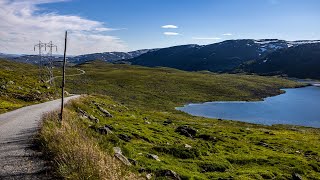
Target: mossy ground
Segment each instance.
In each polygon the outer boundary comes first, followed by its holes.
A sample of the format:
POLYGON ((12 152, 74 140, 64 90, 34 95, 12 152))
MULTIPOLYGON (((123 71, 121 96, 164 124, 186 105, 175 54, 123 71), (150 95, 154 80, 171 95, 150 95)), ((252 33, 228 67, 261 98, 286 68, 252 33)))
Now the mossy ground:
MULTIPOLYGON (((170 169, 176 172, 184 179, 290 179, 293 173, 297 173, 308 179, 319 179, 320 159, 320 131, 317 129, 282 125, 274 126, 257 125, 240 122, 194 117, 175 110, 174 108, 189 102, 199 102, 219 100, 258 100, 264 97, 281 93, 279 88, 290 87, 296 87, 300 85, 294 82, 272 77, 247 76, 192 72, 187 72, 164 68, 149 68, 124 65, 113 65, 100 62, 96 62, 78 66, 86 71, 86 76, 69 78, 69 92, 91 94, 69 107, 71 111, 77 112, 78 107, 99 118, 100 122, 96 124, 88 120, 79 118, 76 120, 83 123, 83 129, 97 140, 101 148, 112 154, 112 147, 117 146, 121 147, 126 156, 137 161, 138 165, 131 168, 135 172, 142 168, 155 175, 160 170, 170 169), (197 130, 197 135, 193 138, 188 138, 174 131, 179 125, 187 125, 197 130), (115 128, 113 135, 100 135, 93 130, 90 125, 98 127, 106 124, 111 125, 115 128), (94 105, 93 100, 113 114, 113 118, 104 117, 100 110, 94 105), (120 133, 132 137, 130 142, 123 141, 119 137, 120 133), (157 161, 146 157, 149 153, 158 155, 161 161, 157 161), (191 145, 191 149, 185 147, 186 144, 191 145), (164 122, 170 120, 172 124, 164 122)), ((156 179, 162 179, 158 175, 156 179)))

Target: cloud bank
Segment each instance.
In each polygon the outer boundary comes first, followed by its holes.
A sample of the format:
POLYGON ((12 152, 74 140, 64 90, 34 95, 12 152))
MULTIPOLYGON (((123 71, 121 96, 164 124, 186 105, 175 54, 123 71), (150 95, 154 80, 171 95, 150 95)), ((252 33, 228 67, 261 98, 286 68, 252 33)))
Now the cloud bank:
POLYGON ((127 46, 123 41, 117 37, 105 34, 110 31, 117 30, 105 26, 102 22, 90 20, 79 16, 69 15, 61 15, 54 12, 49 12, 43 13, 38 6, 40 4, 62 2, 67 0, 0 0, 0 52, 9 53, 15 53, 19 54, 23 53, 28 54, 33 53, 33 46, 40 40, 43 42, 47 42, 52 41, 58 45, 59 54, 62 53, 64 45, 64 31, 69 30, 68 45, 68 55, 75 55, 97 52, 114 51, 127 51, 127 46))

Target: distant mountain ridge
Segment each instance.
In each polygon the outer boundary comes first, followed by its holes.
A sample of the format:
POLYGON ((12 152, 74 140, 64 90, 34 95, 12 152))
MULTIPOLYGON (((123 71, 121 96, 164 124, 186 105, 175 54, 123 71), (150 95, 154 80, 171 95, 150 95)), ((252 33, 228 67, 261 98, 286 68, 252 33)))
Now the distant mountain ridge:
POLYGON ((155 52, 149 52, 135 58, 129 60, 132 64, 152 67, 157 66, 163 66, 192 71, 207 70, 217 72, 229 72, 248 61, 255 61, 265 57, 269 54, 282 49, 286 49, 306 44, 319 44, 320 41, 289 41, 274 39, 263 39, 259 40, 247 39, 242 39, 240 40, 229 40, 213 44, 201 46, 197 45, 184 45, 160 49, 155 52))
MULTIPOLYGON (((206 70, 214 72, 221 72, 234 73, 238 72, 249 73, 255 73, 263 75, 278 75, 291 76, 301 78, 315 78, 320 79, 320 74, 316 72, 320 69, 320 40, 308 40, 290 41, 275 39, 262 39, 258 40, 250 39, 241 39, 237 40, 228 40, 217 43, 206 45, 200 45, 192 44, 156 49, 146 49, 128 52, 110 52, 89 54, 72 57, 68 57, 68 62, 75 64, 79 64, 90 61, 97 60, 113 63, 125 63, 152 67, 159 66, 168 67, 190 71, 197 71, 206 70)), ((40 57, 33 55, 25 55, 27 56, 9 57, 6 58, 17 61, 37 64, 40 57)), ((56 61, 62 61, 62 56, 54 56, 56 61)))

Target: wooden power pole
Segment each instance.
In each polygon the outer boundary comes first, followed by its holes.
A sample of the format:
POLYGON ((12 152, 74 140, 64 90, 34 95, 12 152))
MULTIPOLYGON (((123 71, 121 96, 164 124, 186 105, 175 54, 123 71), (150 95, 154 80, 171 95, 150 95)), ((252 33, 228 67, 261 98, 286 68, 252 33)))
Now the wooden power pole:
POLYGON ((63 68, 62 81, 61 90, 62 88, 61 104, 61 111, 60 115, 61 121, 62 123, 63 118, 64 104, 64 100, 65 84, 65 75, 66 61, 66 57, 67 41, 67 30, 65 33, 65 42, 64 53, 63 68))

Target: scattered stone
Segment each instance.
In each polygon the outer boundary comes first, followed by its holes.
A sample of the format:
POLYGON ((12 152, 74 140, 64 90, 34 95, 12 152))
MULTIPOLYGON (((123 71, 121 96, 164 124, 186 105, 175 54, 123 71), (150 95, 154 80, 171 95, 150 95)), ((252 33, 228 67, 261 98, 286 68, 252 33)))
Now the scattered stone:
POLYGON ((35 93, 40 94, 42 93, 38 90, 36 90, 35 93))
POLYGON ((192 148, 192 146, 187 144, 185 144, 185 148, 189 148, 188 149, 192 148))
POLYGON ((113 149, 115 153, 115 157, 117 158, 123 163, 128 166, 131 166, 132 165, 128 159, 123 155, 122 154, 121 149, 118 147, 114 147, 113 149))
POLYGON ((123 134, 119 134, 118 137, 123 140, 127 142, 130 142, 131 141, 131 137, 127 135, 123 134))
POLYGON ((6 90, 7 89, 5 85, 1 85, 1 87, 0 88, 4 90, 6 90))
POLYGON ((105 109, 101 107, 98 103, 94 102, 93 102, 99 110, 103 113, 105 113, 103 114, 107 117, 113 117, 111 113, 110 113, 105 109))
POLYGON ((113 126, 106 124, 105 127, 109 128, 109 129, 114 131, 115 129, 113 126))
POLYGON ((153 159, 157 161, 161 161, 157 155, 151 154, 147 154, 147 157, 153 159))
POLYGON ((12 81, 8 81, 7 85, 8 84, 11 85, 16 84, 12 81))
POLYGON ((173 121, 169 119, 168 119, 164 121, 163 124, 164 126, 165 124, 165 126, 173 123, 173 121))
POLYGON ((98 132, 103 135, 113 134, 113 133, 108 127, 105 126, 97 128, 97 132, 98 132))
POLYGON ((122 154, 121 148, 119 147, 114 147, 113 149, 115 153, 122 154))
POLYGON ((180 176, 175 172, 171 170, 161 170, 157 172, 156 175, 162 177, 170 177, 172 179, 177 180, 181 180, 180 176))
POLYGON ((267 131, 263 133, 266 133, 264 134, 275 135, 273 132, 267 131))
POLYGON ((146 117, 144 117, 143 120, 145 120, 145 121, 149 119, 146 117))
POLYGON ((148 121, 143 122, 146 124, 152 124, 148 121))
POLYGON ((302 176, 297 173, 293 173, 292 178, 292 180, 303 180, 302 176))
POLYGON ((65 94, 66 96, 70 96, 70 93, 66 91, 65 90, 65 94))
POLYGON ((198 136, 200 138, 207 141, 217 141, 217 138, 213 136, 206 134, 202 134, 198 136))
POLYGON ((23 88, 20 86, 17 87, 18 90, 22 90, 23 88))
POLYGON ((258 142, 257 145, 258 145, 269 148, 273 149, 270 145, 262 141, 258 142))
POLYGON ((136 160, 134 159, 130 159, 129 157, 128 161, 129 159, 129 162, 135 166, 138 164, 136 160))
POLYGON ((196 135, 197 131, 194 129, 186 125, 182 126, 180 126, 174 131, 179 133, 184 136, 192 138, 196 135))
POLYGON ((146 178, 149 180, 152 178, 152 173, 151 175, 150 173, 146 175, 146 178))
POLYGON ((142 167, 137 171, 140 173, 146 172, 146 169, 142 167))
POLYGON ((92 115, 90 115, 89 118, 90 120, 96 122, 94 123, 99 123, 99 119, 92 115))

